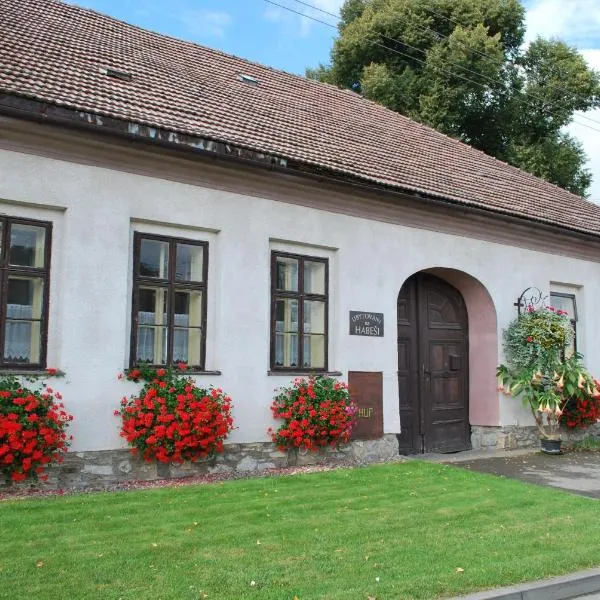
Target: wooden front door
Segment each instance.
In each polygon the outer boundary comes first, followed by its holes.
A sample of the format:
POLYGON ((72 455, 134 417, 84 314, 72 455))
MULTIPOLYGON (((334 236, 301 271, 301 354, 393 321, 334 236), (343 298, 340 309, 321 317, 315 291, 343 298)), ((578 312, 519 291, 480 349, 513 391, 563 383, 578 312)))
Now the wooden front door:
POLYGON ((398 368, 401 432, 398 438, 401 455, 428 452, 454 452, 470 449, 470 435, 468 397, 468 326, 467 313, 463 298, 456 289, 443 280, 425 273, 419 273, 410 277, 403 286, 398 297, 397 327, 398 331, 398 368))

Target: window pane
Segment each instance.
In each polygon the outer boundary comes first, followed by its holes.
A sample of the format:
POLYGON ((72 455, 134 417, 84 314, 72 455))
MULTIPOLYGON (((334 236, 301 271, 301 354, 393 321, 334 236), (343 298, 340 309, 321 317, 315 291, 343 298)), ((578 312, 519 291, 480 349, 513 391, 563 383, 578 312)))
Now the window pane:
POLYGON ((275 366, 282 367, 298 367, 298 335, 295 333, 276 333, 275 338, 275 366))
POLYGON ((284 291, 298 292, 298 260, 293 258, 278 256, 276 258, 276 289, 284 291))
POLYGON ((46 229, 42 227, 12 223, 10 229, 10 254, 9 261, 11 265, 44 268, 44 254, 46 229))
POLYGON ((138 328, 136 356, 136 362, 146 362, 152 364, 166 364, 167 356, 167 327, 153 326, 149 326, 140 324, 138 328))
POLYGON ((174 306, 174 325, 182 327, 202 327, 202 291, 175 291, 174 306))
POLYGON ((159 288, 141 287, 139 290, 138 325, 167 325, 167 290, 164 288, 159 288))
POLYGON ((43 306, 44 285, 42 278, 13 277, 8 279, 6 322, 4 352, 4 361, 18 363, 39 363, 41 348, 41 324, 39 320, 42 316, 43 306))
POLYGON ((178 243, 176 253, 176 279, 182 281, 203 281, 203 267, 204 249, 202 246, 178 243))
POLYGON ((550 302, 553 307, 558 310, 559 309, 567 312, 570 319, 576 319, 575 302, 574 297, 567 297, 550 294, 550 302))
POLYGON ((566 311, 571 321, 574 333, 574 336, 571 342, 565 349, 564 355, 567 358, 571 357, 577 350, 577 314, 575 301, 575 297, 570 295, 565 296, 557 295, 550 293, 550 304, 557 310, 561 310, 566 311))
POLYGON ((325 309, 326 305, 325 302, 317 301, 304 301, 304 333, 314 333, 325 334, 325 309))
POLYGON ((321 262, 307 261, 304 262, 304 292, 312 294, 325 294, 325 263, 321 262))
POLYGON ((41 325, 40 321, 13 321, 7 318, 5 332, 4 357, 5 362, 26 364, 31 363, 35 364, 40 362, 41 343, 41 325))
POLYGON ((140 276, 154 277, 164 279, 168 279, 169 246, 167 242, 142 238, 140 250, 140 276))
POLYGON ((138 330, 136 356, 136 362, 147 362, 153 364, 165 364, 167 357, 168 330, 166 326, 167 322, 168 297, 166 288, 158 288, 142 287, 139 291, 138 322, 138 330))
POLYGON ((325 368, 325 335, 305 335, 303 339, 303 368, 325 368))
POLYGON ((173 362, 178 363, 184 363, 197 366, 201 364, 201 352, 202 328, 181 328, 175 327, 174 331, 173 350, 173 362))
POLYGON ((11 276, 8 281, 7 310, 7 319, 41 319, 43 307, 43 279, 33 277, 11 276))
POLYGON ((276 302, 276 331, 281 332, 298 332, 298 300, 292 299, 278 299, 276 302))

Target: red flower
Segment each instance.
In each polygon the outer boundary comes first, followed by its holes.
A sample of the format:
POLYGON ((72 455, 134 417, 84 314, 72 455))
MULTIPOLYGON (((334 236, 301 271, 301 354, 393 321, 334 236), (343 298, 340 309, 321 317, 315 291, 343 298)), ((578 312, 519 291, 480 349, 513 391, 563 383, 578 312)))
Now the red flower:
POLYGON ((532 336, 528 336, 527 338, 527 342, 529 343, 533 342, 533 338, 532 336))
POLYGON ((51 376, 55 376, 57 373, 57 369, 55 368, 48 368, 47 371, 48 375, 51 376))
POLYGON ((19 386, 16 379, 6 376, 0 380, 0 469, 13 481, 23 481, 30 475, 37 476, 43 472, 45 466, 54 461, 60 461, 62 453, 66 451, 69 444, 65 432, 68 421, 73 418, 64 410, 64 406, 56 401, 61 395, 57 393, 53 396, 43 383, 41 389, 24 389, 19 386))
POLYGON ((596 391, 600 385, 600 381, 594 380, 594 385, 596 389, 589 393, 586 389, 576 391, 576 396, 569 399, 560 418, 561 423, 572 429, 584 429, 596 423, 600 418, 600 397, 596 391))
POLYGON ((281 419, 283 422, 277 430, 270 428, 267 432, 278 448, 293 447, 302 447, 309 450, 317 450, 320 446, 335 445, 349 441, 355 417, 356 408, 350 400, 346 384, 329 377, 296 378, 290 388, 282 388, 271 405, 271 410, 275 419, 281 419))
POLYGON ((141 368, 139 378, 145 381, 142 391, 131 398, 122 400, 120 409, 114 412, 122 418, 121 435, 129 444, 133 453, 140 454, 147 461, 156 460, 162 463, 180 464, 186 460, 195 461, 202 457, 223 451, 223 442, 233 427, 230 400, 220 389, 205 390, 196 387, 195 382, 181 373, 188 367, 183 363, 179 363, 177 373, 167 369, 141 368))

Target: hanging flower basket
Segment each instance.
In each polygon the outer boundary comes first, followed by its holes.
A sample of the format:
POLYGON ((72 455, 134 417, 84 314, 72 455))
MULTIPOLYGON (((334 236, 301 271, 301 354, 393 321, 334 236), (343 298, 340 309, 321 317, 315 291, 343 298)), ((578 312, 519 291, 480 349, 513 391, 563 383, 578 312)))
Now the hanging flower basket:
POLYGON ((560 436, 559 427, 567 405, 572 406, 577 397, 600 398, 600 391, 595 380, 583 365, 581 355, 576 353, 569 357, 565 357, 565 349, 573 338, 573 327, 566 313, 550 306, 537 309, 529 306, 526 312, 513 321, 504 332, 504 352, 508 363, 498 366, 499 388, 507 394, 520 399, 530 409, 539 432, 543 451, 554 454, 560 454, 560 436))

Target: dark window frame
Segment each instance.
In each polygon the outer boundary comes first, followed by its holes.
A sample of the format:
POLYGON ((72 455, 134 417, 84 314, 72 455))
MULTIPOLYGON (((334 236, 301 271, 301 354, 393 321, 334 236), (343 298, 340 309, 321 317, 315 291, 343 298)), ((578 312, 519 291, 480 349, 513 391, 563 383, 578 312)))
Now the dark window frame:
POLYGON ((574 353, 578 353, 577 344, 577 328, 578 316, 576 294, 570 293, 557 292, 551 291, 550 294, 550 302, 552 302, 552 297, 557 297, 570 299, 573 302, 574 318, 570 318, 574 333, 573 344, 574 353))
MULTIPOLYGON (((6 216, 0 216, 0 222, 2 226, 2 241, 0 245, 0 370, 21 370, 32 371, 45 369, 47 364, 47 353, 49 310, 49 298, 51 259, 52 231, 52 222, 26 218, 6 216), (8 280, 12 275, 41 278, 43 282, 42 310, 40 320, 40 353, 39 362, 34 363, 10 362, 4 359, 8 302, 8 280), (15 225, 28 225, 45 229, 44 248, 44 267, 31 267, 16 265, 10 265, 10 254, 11 228, 15 225)), ((37 321, 36 318, 29 321, 37 321)))
POLYGON ((175 304, 174 298, 176 290, 202 291, 202 299, 200 365, 186 363, 190 371, 205 371, 207 324, 207 305, 209 242, 170 236, 159 235, 136 231, 134 235, 132 293, 132 309, 130 355, 129 363, 131 368, 138 366, 142 364, 150 367, 161 368, 177 365, 172 361, 173 351, 175 304), (139 322, 138 324, 139 291, 140 287, 145 285, 151 287, 159 287, 167 290, 167 328, 168 334, 166 364, 152 364, 136 361, 139 322), (141 249, 142 240, 151 240, 167 243, 169 248, 168 279, 140 275, 141 249), (192 281, 181 281, 176 279, 176 244, 182 244, 203 247, 202 282, 192 281))
POLYGON ((329 258, 273 250, 271 253, 271 308, 270 331, 270 367, 272 371, 284 373, 323 373, 328 371, 329 357, 328 349, 329 345, 329 258), (276 364, 276 303, 277 299, 298 299, 298 366, 282 366, 276 364), (304 351, 304 300, 313 300, 325 302, 324 345, 324 367, 303 367, 304 351), (289 258, 298 260, 298 292, 277 290, 277 257, 289 258), (325 264, 325 294, 304 293, 304 265, 305 261, 325 264))

